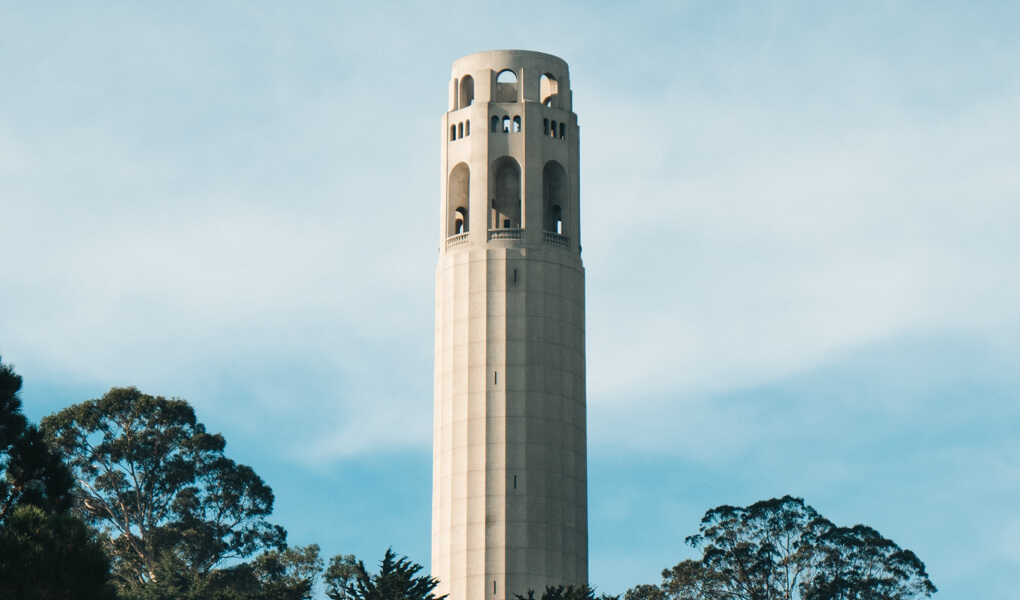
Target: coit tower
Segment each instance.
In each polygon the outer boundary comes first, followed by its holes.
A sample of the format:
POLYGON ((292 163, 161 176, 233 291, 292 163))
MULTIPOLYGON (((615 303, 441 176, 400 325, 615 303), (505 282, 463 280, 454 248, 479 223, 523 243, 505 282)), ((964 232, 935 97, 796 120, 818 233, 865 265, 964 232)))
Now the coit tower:
POLYGON ((587 515, 584 284, 579 225, 579 128, 573 111, 568 65, 557 57, 532 51, 505 50, 475 53, 454 62, 442 132, 442 174, 439 219, 440 252, 436 276, 432 573, 440 582, 436 594, 448 593, 451 600, 509 599, 534 589, 539 597, 546 586, 587 584, 587 515))

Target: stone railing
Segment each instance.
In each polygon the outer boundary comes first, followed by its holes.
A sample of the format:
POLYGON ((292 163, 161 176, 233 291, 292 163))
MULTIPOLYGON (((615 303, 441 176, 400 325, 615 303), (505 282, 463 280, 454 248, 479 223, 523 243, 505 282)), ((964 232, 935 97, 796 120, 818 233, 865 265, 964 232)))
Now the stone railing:
POLYGON ((446 243, 446 249, 448 249, 467 243, 469 234, 465 232, 465 233, 458 234, 447 238, 446 243))
POLYGON ((549 231, 544 231, 544 239, 545 243, 556 245, 566 248, 569 247, 569 238, 565 236, 549 231))
POLYGON ((523 236, 523 229, 518 228, 516 229, 511 229, 490 229, 488 232, 488 240, 521 240, 523 236))

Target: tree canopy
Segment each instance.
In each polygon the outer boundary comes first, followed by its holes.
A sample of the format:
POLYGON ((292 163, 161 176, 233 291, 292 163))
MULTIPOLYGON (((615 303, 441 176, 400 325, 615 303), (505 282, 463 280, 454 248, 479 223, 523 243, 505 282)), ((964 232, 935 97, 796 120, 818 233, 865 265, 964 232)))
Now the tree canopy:
POLYGON ((70 507, 72 499, 71 491, 73 481, 59 454, 53 451, 45 442, 42 434, 22 413, 22 405, 19 395, 23 381, 10 364, 3 363, 0 357, 0 472, 0 523, 4 522, 10 513, 19 505, 32 505, 47 510, 65 511, 70 507))
POLYGON ((687 544, 702 551, 701 560, 686 560, 662 572, 663 582, 658 586, 642 585, 627 592, 627 600, 906 600, 930 596, 937 591, 929 579, 923 564, 913 552, 903 549, 871 528, 859 524, 850 528, 836 526, 798 498, 786 496, 780 499, 763 500, 747 507, 721 506, 707 511, 696 534, 686 538, 687 544))
POLYGON ((432 593, 439 581, 429 575, 417 575, 422 569, 421 565, 411 562, 406 556, 398 557, 391 549, 387 549, 381 562, 379 572, 375 574, 368 572, 362 561, 357 560, 352 556, 338 556, 334 558, 326 574, 327 595, 333 600, 443 600, 447 595, 437 597, 432 593))
MULTIPOLYGON (((595 595, 595 589, 586 584, 581 586, 567 585, 563 585, 547 586, 543 592, 540 600, 618 600, 619 596, 612 596, 605 594, 598 596, 595 595)), ((528 590, 527 595, 523 596, 519 594, 514 595, 515 600, 536 600, 534 590, 528 590)))
POLYGON ((77 509, 85 520, 106 532, 116 572, 123 585, 144 584, 156 579, 158 567, 173 561, 202 576, 229 559, 246 558, 263 549, 283 548, 286 532, 265 519, 272 511, 274 498, 270 487, 250 468, 224 456, 225 441, 221 435, 208 433, 186 400, 147 395, 131 387, 112 389, 100 399, 74 405, 42 420, 42 427, 51 443, 63 452, 76 481, 77 509))
POLYGON ((0 476, 0 598, 93 598, 99 600, 116 597, 110 581, 110 563, 94 532, 82 521, 68 512, 73 500, 72 492, 73 479, 58 454, 48 446, 39 430, 24 417, 19 394, 23 381, 11 366, 0 362, 0 476))

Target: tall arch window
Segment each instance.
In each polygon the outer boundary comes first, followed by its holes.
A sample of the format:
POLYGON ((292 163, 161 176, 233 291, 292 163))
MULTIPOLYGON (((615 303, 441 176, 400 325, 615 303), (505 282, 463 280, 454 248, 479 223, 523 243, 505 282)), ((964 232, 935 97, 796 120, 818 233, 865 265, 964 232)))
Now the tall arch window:
POLYGON ((551 137, 555 138, 556 136, 557 138, 557 123, 554 119, 551 123, 551 137))
POLYGON ((520 116, 513 116, 513 127, 512 131, 515 133, 521 132, 522 128, 522 121, 520 116))
POLYGON ((496 132, 498 131, 499 121, 499 117, 494 115, 491 118, 491 132, 495 133, 496 132))
POLYGON ((546 72, 540 79, 540 95, 541 103, 547 106, 552 106, 556 103, 558 92, 558 83, 554 76, 546 72))
POLYGON ((464 127, 463 123, 459 123, 457 126, 457 137, 458 139, 463 138, 464 134, 464 127))
POLYGON ((565 127, 565 123, 561 122, 560 124, 559 135, 560 139, 564 139, 566 131, 565 127))
POLYGON ((469 106, 473 103, 474 97, 474 83, 473 79, 470 75, 466 75, 460 80, 459 101, 459 108, 464 108, 469 106))
POLYGON ((505 134, 510 132, 510 117, 508 116, 504 116, 502 120, 502 130, 505 134))
POLYGON ((465 123, 465 136, 470 136, 470 120, 466 120, 465 123))
POLYGON ((518 82, 516 73, 513 70, 507 69, 500 72, 497 76, 495 97, 497 102, 517 102, 518 96, 518 82))
POLYGON ((564 235, 565 230, 563 216, 568 204, 568 188, 565 168, 559 163, 555 161, 548 161, 543 169, 543 229, 548 232, 564 235))
POLYGON ((452 141, 456 140, 456 126, 455 124, 450 126, 450 141, 452 141))
POLYGON ((523 228, 522 213, 521 182, 521 169, 516 160, 511 157, 502 157, 493 163, 490 173, 490 195, 491 199, 490 218, 490 228, 496 229, 503 228, 523 228))
POLYGON ((448 179, 447 192, 447 237, 468 232, 469 227, 470 195, 469 191, 470 177, 469 167, 464 163, 458 163, 451 172, 448 179))

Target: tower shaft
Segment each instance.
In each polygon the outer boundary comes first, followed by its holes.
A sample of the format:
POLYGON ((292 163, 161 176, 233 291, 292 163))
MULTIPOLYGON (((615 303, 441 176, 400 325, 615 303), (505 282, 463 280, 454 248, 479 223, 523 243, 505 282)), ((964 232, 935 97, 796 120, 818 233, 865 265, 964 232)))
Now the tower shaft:
POLYGON ((450 593, 450 600, 504 599, 550 586, 587 584, 587 517, 584 304, 584 273, 580 255, 578 141, 577 117, 572 111, 567 64, 555 57, 537 52, 495 51, 470 55, 454 63, 449 112, 444 115, 440 220, 440 255, 436 276, 435 390, 432 572, 441 581, 437 593, 450 593))

